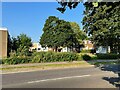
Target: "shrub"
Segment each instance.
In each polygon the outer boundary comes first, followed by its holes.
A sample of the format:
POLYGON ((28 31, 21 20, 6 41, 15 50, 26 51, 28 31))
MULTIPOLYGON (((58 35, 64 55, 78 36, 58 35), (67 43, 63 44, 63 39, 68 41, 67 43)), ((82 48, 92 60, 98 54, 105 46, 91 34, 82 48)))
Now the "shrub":
POLYGON ((92 51, 90 50, 81 50, 81 53, 90 53, 92 51))
POLYGON ((32 61, 30 62, 35 63, 40 63, 45 61, 45 57, 44 56, 45 52, 34 52, 32 56, 32 61))
POLYGON ((114 54, 97 54, 97 58, 100 59, 118 59, 120 55, 114 54))
POLYGON ((50 62, 56 62, 69 61, 70 62, 71 61, 78 60, 78 55, 75 53, 67 53, 69 52, 65 53, 63 53, 59 52, 61 53, 57 52, 59 53, 53 52, 34 52, 30 58, 30 56, 28 57, 29 56, 20 57, 16 56, 12 57, 2 60, 2 63, 5 64, 17 64, 30 63, 30 62, 35 63, 50 62))
POLYGON ((87 60, 85 61, 90 60, 91 60, 91 57, 89 55, 85 54, 83 55, 82 56, 83 60, 87 60))
POLYGON ((27 63, 31 62, 31 58, 29 57, 13 57, 11 58, 12 57, 8 58, 2 60, 2 64, 20 64, 27 63))
POLYGON ((95 56, 91 56, 91 60, 97 60, 97 58, 98 60, 97 55, 93 55, 95 56))
POLYGON ((34 54, 33 53, 33 58, 32 62, 35 63, 33 62, 37 63, 36 62, 38 63, 43 62, 56 62, 67 61, 71 61, 79 59, 78 58, 77 54, 73 53, 65 53, 57 52, 59 53, 53 52, 39 52, 34 54))
POLYGON ((17 50, 17 56, 21 56, 19 57, 24 56, 30 56, 31 54, 29 50, 29 47, 25 46, 20 46, 17 50))

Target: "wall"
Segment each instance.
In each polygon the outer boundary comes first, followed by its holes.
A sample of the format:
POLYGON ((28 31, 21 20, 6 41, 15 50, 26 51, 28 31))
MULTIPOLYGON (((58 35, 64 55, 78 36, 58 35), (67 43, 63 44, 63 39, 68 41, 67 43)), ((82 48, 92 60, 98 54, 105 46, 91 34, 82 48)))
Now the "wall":
POLYGON ((7 44, 8 32, 5 28, 5 30, 3 29, 4 30, 0 29, 0 58, 8 57, 7 56, 7 44))

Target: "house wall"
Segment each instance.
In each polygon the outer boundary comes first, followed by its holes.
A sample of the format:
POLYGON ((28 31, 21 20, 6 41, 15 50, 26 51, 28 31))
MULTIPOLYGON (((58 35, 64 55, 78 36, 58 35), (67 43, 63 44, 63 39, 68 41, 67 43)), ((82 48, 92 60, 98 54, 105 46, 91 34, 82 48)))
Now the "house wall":
POLYGON ((48 51, 48 47, 44 48, 46 47, 42 47, 39 43, 33 43, 32 47, 30 47, 30 49, 31 51, 35 49, 36 49, 37 52, 44 51, 48 51))
POLYGON ((67 52, 67 47, 63 48, 62 48, 61 52, 67 52))
POLYGON ((90 40, 85 40, 83 41, 84 45, 84 48, 81 49, 86 50, 94 49, 94 46, 90 40))
POLYGON ((7 29, 1 28, 0 29, 0 58, 8 57, 7 56, 7 44, 8 40, 7 42, 8 35, 8 33, 7 29))
MULTIPOLYGON (((107 48, 102 46, 99 46, 96 51, 96 53, 103 53, 103 54, 107 53, 107 48)), ((110 54, 110 46, 108 46, 108 51, 110 54)))
MULTIPOLYGON (((33 43, 32 47, 30 47, 30 51, 34 50, 35 48, 37 52, 43 51, 47 52, 48 51, 53 51, 53 48, 43 47, 38 43, 33 43)), ((67 47, 64 48, 60 47, 62 48, 61 52, 70 52, 70 49, 67 47)))

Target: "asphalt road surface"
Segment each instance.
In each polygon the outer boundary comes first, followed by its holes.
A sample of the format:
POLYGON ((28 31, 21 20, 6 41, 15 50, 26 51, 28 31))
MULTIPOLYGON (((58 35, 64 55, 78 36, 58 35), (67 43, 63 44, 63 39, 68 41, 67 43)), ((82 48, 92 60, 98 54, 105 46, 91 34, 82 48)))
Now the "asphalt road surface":
POLYGON ((50 70, 37 71, 29 72, 20 73, 8 74, 3 74, 2 77, 2 88, 115 88, 115 86, 108 81, 103 78, 116 77, 117 77, 117 74, 114 73, 109 71, 102 71, 98 68, 92 67, 88 67, 86 68, 72 68, 66 69, 50 70))

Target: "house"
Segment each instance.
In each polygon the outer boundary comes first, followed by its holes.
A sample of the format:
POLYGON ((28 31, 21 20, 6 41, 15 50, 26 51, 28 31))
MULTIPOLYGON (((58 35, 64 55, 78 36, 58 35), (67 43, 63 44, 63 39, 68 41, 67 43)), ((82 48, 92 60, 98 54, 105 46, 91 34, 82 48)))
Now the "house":
MULTIPOLYGON (((43 51, 47 52, 48 51, 53 51, 53 48, 43 47, 38 43, 33 43, 31 48, 30 46, 30 51, 33 51, 34 50, 38 52, 43 51)), ((60 52, 70 52, 70 49, 68 47, 62 48, 64 47, 60 47, 60 52)), ((59 50, 58 49, 58 51, 59 51, 59 50)))
POLYGON ((110 47, 109 45, 107 49, 105 46, 98 46, 96 49, 96 53, 103 53, 104 54, 108 52, 110 53, 110 47))
POLYGON ((8 36, 8 32, 7 28, 0 28, 0 59, 5 58, 3 57, 7 57, 7 50, 8 36))
POLYGON ((67 47, 63 47, 65 48, 62 48, 61 52, 71 52, 71 49, 67 47))
POLYGON ((96 53, 101 53, 106 54, 104 53, 110 52, 110 47, 109 45, 107 49, 105 46, 98 46, 94 47, 94 44, 89 40, 84 40, 83 43, 84 43, 84 47, 81 49, 86 50, 95 50, 96 53))
POLYGON ((83 40, 83 45, 85 46, 81 49, 84 50, 90 50, 94 49, 94 47, 93 43, 89 40, 83 40))
POLYGON ((30 46, 30 51, 33 51, 34 50, 38 52, 43 51, 48 51, 48 47, 43 47, 38 43, 33 43, 31 48, 30 46))

